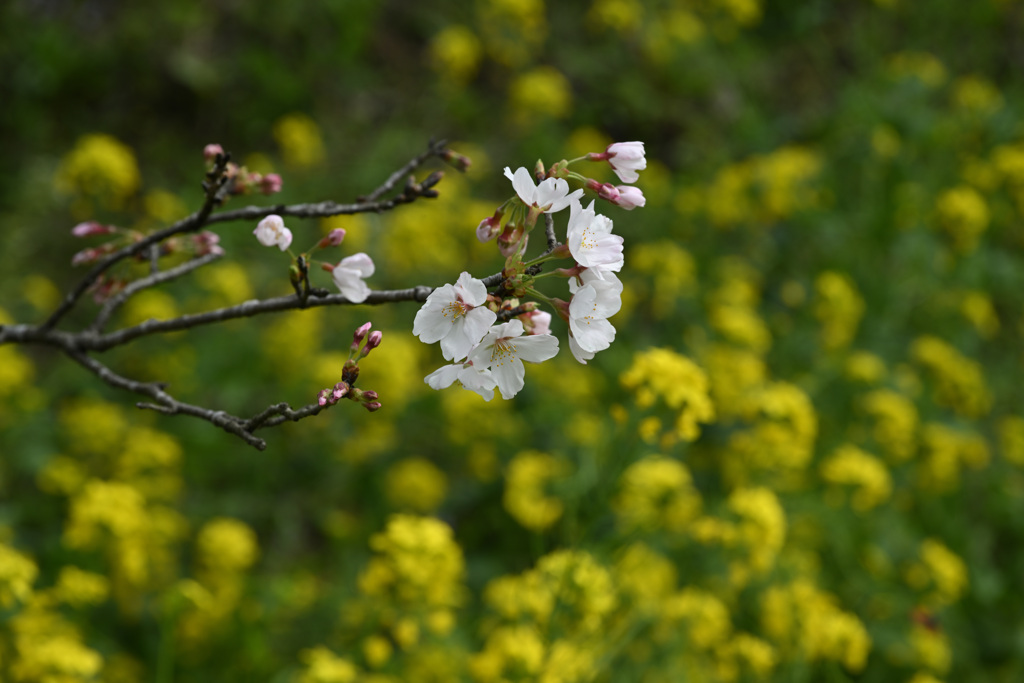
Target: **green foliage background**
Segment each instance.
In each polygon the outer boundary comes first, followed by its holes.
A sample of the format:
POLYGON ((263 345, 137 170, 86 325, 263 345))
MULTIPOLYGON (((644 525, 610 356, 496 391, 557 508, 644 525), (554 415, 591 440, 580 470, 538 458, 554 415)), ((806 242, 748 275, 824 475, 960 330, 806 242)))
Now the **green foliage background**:
MULTIPOLYGON (((1024 166, 1021 5, 1013 0, 785 2, 750 0, 409 3, 356 1, 99 3, 17 0, 0 6, 0 133, 6 170, 0 190, 0 323, 42 321, 80 274, 67 265, 84 243, 68 231, 86 218, 146 230, 165 225, 200 205, 203 145, 217 141, 253 170, 282 174, 283 193, 251 202, 352 201, 439 136, 475 160, 464 177, 448 169, 439 198, 382 215, 289 223, 301 249, 335 226, 349 230, 340 255, 366 250, 377 262, 376 289, 453 282, 461 270, 487 276, 502 260, 474 237, 474 227, 511 193, 500 169, 579 156, 615 141, 644 140, 650 165, 638 182, 648 206, 631 212, 604 207, 627 244, 617 341, 583 368, 569 357, 563 325, 559 358, 527 369, 526 389, 512 401, 485 403, 457 388, 433 393, 421 379, 444 361, 410 334, 416 305, 317 309, 150 339, 102 355, 117 370, 168 382, 180 398, 246 415, 281 399, 302 406, 337 378, 353 328, 371 319, 385 341, 362 365, 361 386, 379 391, 385 407, 372 415, 344 403, 312 419, 264 433, 270 447, 259 453, 205 423, 149 414, 47 348, 0 349, 0 679, 18 681, 250 680, 303 681, 1018 681, 1024 674, 1021 579, 1024 568, 1024 354, 1024 166)), ((288 293, 287 259, 256 244, 248 224, 218 229, 228 257, 192 279, 135 297, 118 324, 288 293)), ((89 322, 94 304, 85 300, 66 325, 89 322)), ((615 181, 608 168, 593 164, 595 178, 615 181)))

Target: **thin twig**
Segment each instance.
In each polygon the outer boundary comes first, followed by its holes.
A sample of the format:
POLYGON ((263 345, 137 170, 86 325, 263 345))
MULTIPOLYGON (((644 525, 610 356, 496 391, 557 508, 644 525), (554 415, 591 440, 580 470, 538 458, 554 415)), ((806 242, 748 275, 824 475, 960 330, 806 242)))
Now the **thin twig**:
POLYGON ((411 160, 401 168, 390 175, 382 185, 361 199, 365 202, 371 202, 390 191, 401 181, 427 160, 432 157, 440 157, 446 148, 446 139, 437 141, 431 140, 427 151, 411 160))
POLYGON ((86 329, 91 332, 99 333, 109 320, 116 309, 135 293, 151 286, 175 279, 222 257, 224 254, 211 253, 192 259, 174 268, 164 271, 159 271, 147 277, 134 281, 119 292, 105 301, 92 324, 86 329))

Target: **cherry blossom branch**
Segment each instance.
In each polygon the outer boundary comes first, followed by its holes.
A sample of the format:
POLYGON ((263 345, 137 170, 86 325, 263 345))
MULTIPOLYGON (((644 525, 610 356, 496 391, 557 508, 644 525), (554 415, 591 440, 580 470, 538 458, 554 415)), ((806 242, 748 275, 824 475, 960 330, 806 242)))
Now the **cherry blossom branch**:
POLYGON ((325 408, 317 404, 310 404, 297 410, 292 410, 286 402, 272 405, 248 419, 232 415, 224 411, 209 409, 179 401, 165 391, 166 384, 151 382, 142 382, 123 377, 95 359, 81 352, 70 349, 64 349, 67 355, 111 386, 149 397, 157 403, 137 402, 136 406, 142 409, 151 409, 167 415, 187 415, 203 419, 240 438, 248 444, 260 450, 266 449, 266 441, 252 434, 256 429, 275 426, 287 420, 295 421, 318 414, 325 408))
POLYGON ((206 221, 213 209, 222 199, 220 193, 229 180, 225 172, 231 155, 222 154, 217 157, 213 168, 207 174, 207 178, 204 182, 205 198, 202 207, 192 215, 166 228, 154 232, 140 240, 117 251, 98 262, 67 295, 55 311, 41 326, 45 329, 52 329, 99 277, 116 263, 126 258, 141 253, 152 246, 174 235, 199 229, 206 221))
POLYGON ((339 204, 334 201, 265 207, 251 206, 240 209, 213 214, 213 209, 222 202, 229 178, 225 171, 230 158, 229 154, 219 154, 204 183, 205 197, 201 208, 189 216, 161 230, 156 231, 100 260, 65 297, 61 304, 43 324, 44 329, 52 329, 104 272, 120 261, 144 252, 152 246, 179 234, 196 231, 206 225, 215 223, 257 219, 272 214, 301 217, 327 217, 336 215, 386 211, 422 197, 433 198, 438 194, 433 188, 444 175, 437 171, 419 184, 409 177, 401 194, 388 200, 376 201, 377 197, 393 189, 402 176, 417 168, 428 158, 445 155, 444 141, 432 142, 427 151, 411 160, 392 175, 366 199, 353 204, 339 204))

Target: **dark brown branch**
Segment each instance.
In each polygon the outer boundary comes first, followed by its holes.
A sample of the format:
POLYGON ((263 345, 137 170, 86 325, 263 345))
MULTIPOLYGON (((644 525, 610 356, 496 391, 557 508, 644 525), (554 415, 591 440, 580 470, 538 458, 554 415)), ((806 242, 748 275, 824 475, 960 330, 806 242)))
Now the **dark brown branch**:
POLYGON ((51 330, 86 291, 95 283, 99 276, 120 260, 141 253, 150 247, 176 234, 196 230, 204 224, 215 205, 219 202, 218 193, 228 180, 225 170, 229 159, 229 155, 219 155, 214 168, 207 174, 211 181, 203 184, 206 195, 203 206, 196 212, 190 216, 177 222, 111 254, 96 264, 86 275, 66 296, 58 308, 42 325, 43 330, 51 330))
POLYGON ((97 315, 93 323, 89 326, 88 331, 97 333, 101 331, 117 308, 135 293, 151 286, 175 279, 222 257, 222 254, 211 253, 192 259, 174 268, 164 271, 158 271, 147 277, 135 281, 131 283, 115 295, 106 300, 97 315))
POLYGON ((213 209, 223 201, 223 190, 228 180, 225 171, 229 156, 218 156, 216 167, 207 174, 208 181, 204 183, 206 197, 200 210, 187 217, 109 255, 97 263, 66 296, 58 308, 41 326, 46 330, 51 330, 103 273, 120 261, 145 251, 150 247, 178 234, 196 231, 208 224, 244 220, 255 220, 271 214, 301 217, 327 217, 336 215, 386 211, 422 197, 433 198, 438 194, 431 188, 441 180, 441 174, 435 173, 420 184, 407 183, 402 193, 388 200, 376 201, 377 197, 395 187, 398 179, 415 169, 430 157, 439 156, 445 149, 443 142, 431 142, 428 151, 417 156, 396 172, 366 199, 354 204, 338 204, 334 201, 265 207, 250 206, 241 209, 213 214, 213 209))
POLYGON ((446 149, 446 139, 437 141, 431 140, 427 151, 413 159, 396 171, 379 187, 364 198, 360 198, 362 202, 372 202, 393 189, 401 180, 405 178, 431 157, 441 157, 446 149))

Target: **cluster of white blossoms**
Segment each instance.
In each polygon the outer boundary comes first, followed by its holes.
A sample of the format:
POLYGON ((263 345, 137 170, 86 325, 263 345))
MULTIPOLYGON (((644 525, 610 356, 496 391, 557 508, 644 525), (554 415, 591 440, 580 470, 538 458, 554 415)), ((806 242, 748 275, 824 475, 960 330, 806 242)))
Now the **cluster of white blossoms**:
MULTIPOLYGON (((442 354, 451 363, 429 374, 424 381, 437 390, 457 383, 490 401, 496 388, 505 400, 514 397, 524 386, 525 362, 538 363, 556 356, 559 340, 550 333, 552 314, 537 310, 537 301, 519 302, 526 295, 549 305, 568 325, 569 350, 583 364, 613 343, 617 331, 608 319, 620 310, 623 285, 616 275, 624 265, 622 237, 613 233, 613 220, 596 212, 594 199, 585 207, 581 199, 588 189, 599 199, 628 210, 645 205, 643 193, 635 186, 603 183, 569 170, 570 165, 584 160, 607 162, 623 183, 635 183, 646 164, 643 142, 612 143, 605 151, 559 163, 546 170, 539 162, 535 171, 539 184, 527 168, 503 169, 516 193, 476 228, 478 238, 484 242, 495 239, 507 262, 492 293, 484 282, 463 271, 455 284, 447 284, 433 291, 414 318, 413 333, 425 343, 440 342, 442 354), (548 250, 533 260, 524 261, 529 236, 541 215, 550 215, 569 209, 565 243, 561 245, 549 231, 548 250), (534 281, 551 276, 568 277, 569 301, 549 297, 533 288, 534 281), (542 273, 543 262, 572 257, 573 266, 542 273), (570 181, 579 187, 572 191, 570 181)), ((340 245, 346 232, 337 228, 298 258, 288 251, 294 237, 278 214, 263 217, 253 232, 261 244, 288 252, 293 258, 293 287, 307 286, 305 266, 309 256, 319 248, 340 245)), ((363 252, 346 257, 336 264, 321 263, 343 295, 352 303, 365 302, 371 293, 364 280, 375 272, 374 262, 363 252)))
MULTIPOLYGON (((559 340, 550 333, 551 314, 535 310, 535 303, 521 305, 513 292, 524 291, 548 303, 569 325, 569 347, 575 359, 584 364, 615 341, 615 328, 608 319, 620 310, 623 285, 616 275, 624 265, 623 237, 613 234, 613 220, 594 211, 595 200, 585 207, 580 200, 585 190, 570 191, 569 177, 597 193, 598 197, 628 210, 646 203, 639 188, 601 183, 568 171, 569 162, 559 162, 538 185, 526 168, 504 170, 517 194, 477 227, 477 237, 483 242, 498 236, 499 247, 507 259, 503 282, 491 296, 484 282, 463 271, 455 285, 447 284, 431 293, 414 319, 413 333, 425 343, 440 342, 444 358, 453 362, 429 374, 424 381, 435 389, 447 388, 456 382, 490 400, 496 387, 505 399, 514 397, 524 386, 525 368, 522 361, 538 363, 551 358, 558 353, 559 340), (529 234, 540 215, 556 213, 569 208, 566 243, 527 263, 522 262, 529 234), (569 302, 547 297, 531 288, 536 277, 528 269, 548 260, 570 255, 576 265, 548 274, 568 276, 569 302), (507 208, 510 215, 503 226, 507 208)), ((608 161, 622 182, 635 182, 646 163, 642 142, 615 143, 604 151, 574 160, 608 161)))

